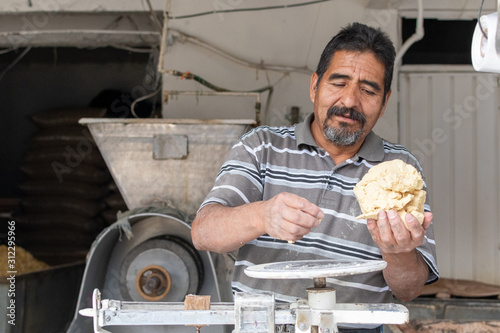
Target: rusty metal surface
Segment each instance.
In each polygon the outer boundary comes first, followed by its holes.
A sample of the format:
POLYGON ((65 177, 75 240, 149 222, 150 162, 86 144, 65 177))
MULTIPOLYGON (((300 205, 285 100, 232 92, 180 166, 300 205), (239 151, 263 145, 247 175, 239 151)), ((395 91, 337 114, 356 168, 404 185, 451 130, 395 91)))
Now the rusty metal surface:
POLYGON ((436 295, 437 298, 449 298, 453 296, 474 298, 491 297, 496 297, 500 299, 500 286, 478 282, 476 281, 460 279, 454 279, 440 278, 438 281, 425 287, 421 295, 436 295))

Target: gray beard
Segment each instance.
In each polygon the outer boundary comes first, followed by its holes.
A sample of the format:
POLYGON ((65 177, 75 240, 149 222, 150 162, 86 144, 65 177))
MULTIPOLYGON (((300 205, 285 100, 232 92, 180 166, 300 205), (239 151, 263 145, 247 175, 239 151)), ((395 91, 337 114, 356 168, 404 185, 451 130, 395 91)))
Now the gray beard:
POLYGON ((345 147, 351 146, 355 144, 360 138, 364 134, 364 130, 362 128, 356 131, 352 132, 348 130, 347 126, 342 125, 338 127, 332 127, 327 125, 325 120, 324 128, 323 126, 323 131, 326 137, 329 141, 335 145, 345 147))

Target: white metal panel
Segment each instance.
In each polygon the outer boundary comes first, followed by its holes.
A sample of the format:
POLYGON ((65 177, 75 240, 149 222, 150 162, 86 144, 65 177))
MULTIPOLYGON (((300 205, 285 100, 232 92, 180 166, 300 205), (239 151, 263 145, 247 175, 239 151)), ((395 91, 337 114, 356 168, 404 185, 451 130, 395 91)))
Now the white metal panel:
POLYGON ((433 212, 438 254, 438 266, 443 277, 474 280, 486 283, 500 284, 500 136, 498 75, 475 72, 471 69, 449 72, 450 67, 438 67, 416 66, 401 70, 399 77, 400 101, 399 106, 401 143, 408 147, 418 158, 424 170, 433 212))
MULTIPOLYGON (((477 14, 480 4, 477 0, 423 0, 424 14, 424 18, 433 18, 449 20, 456 20, 473 19, 477 18, 477 14)), ((413 18, 417 18, 417 1, 411 0, 385 0, 388 6, 397 6, 399 12, 402 17, 413 18)), ((496 2, 492 1, 485 1, 483 5, 483 13, 489 13, 496 10, 496 2)))

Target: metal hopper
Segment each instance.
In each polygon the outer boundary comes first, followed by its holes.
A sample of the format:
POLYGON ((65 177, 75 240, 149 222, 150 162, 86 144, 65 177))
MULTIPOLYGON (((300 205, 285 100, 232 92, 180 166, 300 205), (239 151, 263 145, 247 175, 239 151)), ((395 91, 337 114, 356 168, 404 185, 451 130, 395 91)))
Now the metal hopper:
POLYGON ((102 154, 113 177, 129 209, 148 206, 159 207, 171 206, 188 214, 195 213, 208 192, 229 150, 236 141, 254 122, 253 120, 205 120, 127 119, 87 119, 80 120, 81 124, 87 125, 102 154))

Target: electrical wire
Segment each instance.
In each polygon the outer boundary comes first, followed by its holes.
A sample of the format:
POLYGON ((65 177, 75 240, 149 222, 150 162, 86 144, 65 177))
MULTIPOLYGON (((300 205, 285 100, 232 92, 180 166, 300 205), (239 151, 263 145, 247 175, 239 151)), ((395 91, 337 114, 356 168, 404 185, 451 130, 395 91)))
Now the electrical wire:
POLYGON ((203 12, 192 14, 177 16, 168 16, 169 19, 184 19, 198 17, 208 15, 226 13, 242 12, 259 11, 265 10, 282 9, 298 7, 310 5, 329 1, 333 0, 316 0, 312 1, 287 5, 271 6, 264 7, 248 8, 239 8, 241 9, 236 8, 223 10, 216 10, 203 12))
POLYGON ((149 94, 136 99, 131 103, 130 108, 132 114, 135 118, 139 118, 140 117, 136 114, 135 109, 136 104, 140 102, 148 99, 154 96, 160 92, 162 88, 161 86, 160 88, 149 94))
MULTIPOLYGON (((168 72, 171 75, 180 77, 182 79, 191 79, 199 83, 208 88, 217 92, 242 92, 257 93, 261 93, 267 91, 272 91, 274 86, 270 85, 264 87, 252 90, 234 90, 222 88, 209 82, 201 77, 197 75, 193 74, 189 72, 184 72, 173 70, 168 72)), ((281 81, 282 77, 277 83, 281 81)))
MULTIPOLYGON (((150 54, 146 68, 146 76, 145 81, 148 75, 152 83, 154 83, 154 88, 150 88, 155 90, 151 93, 136 99, 131 103, 130 108, 132 115, 136 118, 140 118, 135 111, 135 108, 138 103, 153 97, 157 95, 162 89, 161 80, 161 74, 157 71, 158 61, 160 56, 158 47, 151 49, 150 54)), ((150 116, 153 117, 155 113, 156 97, 152 103, 152 112, 150 116)))
MULTIPOLYGON (((306 66, 300 67, 273 65, 269 65, 262 63, 253 63, 228 53, 193 36, 184 33, 176 29, 167 28, 167 21, 172 18, 169 14, 171 5, 171 0, 167 1, 167 2, 164 17, 165 22, 161 39, 160 54, 164 54, 166 49, 167 31, 173 33, 173 36, 178 38, 181 43, 186 42, 186 41, 204 48, 237 64, 247 67, 259 70, 269 70, 286 74, 292 72, 301 73, 307 75, 311 75, 314 71, 310 69, 306 66)), ((268 9, 285 8, 303 6, 332 0, 318 0, 305 3, 268 7, 251 8, 247 10, 261 10, 268 9)), ((160 73, 168 73, 172 70, 163 68, 164 60, 162 56, 157 67, 160 73)), ((234 9, 231 11, 245 11, 245 9, 234 9)), ((218 13, 218 11, 212 11, 205 14, 218 13)), ((175 18, 188 18, 186 17, 176 16, 175 18)), ((195 18, 199 14, 193 14, 195 18)))
MULTIPOLYGON (((189 72, 184 73, 180 71, 173 70, 169 70, 167 73, 171 75, 180 77, 182 79, 192 79, 201 84, 217 92, 242 93, 259 93, 268 92, 267 101, 264 109, 264 113, 267 117, 267 115, 271 101, 275 86, 289 74, 283 74, 272 86, 271 84, 262 88, 251 90, 231 90, 219 87, 209 82, 197 75, 195 75, 189 72)), ((256 105, 256 110, 258 105, 259 110, 256 116, 258 123, 260 123, 260 101, 256 105)))
POLYGON ((484 2, 484 0, 482 0, 481 3, 478 14, 478 25, 485 39, 488 39, 488 37, 487 35, 483 29, 482 25, 480 21, 482 10, 484 2))
POLYGON ((158 28, 161 33, 163 30, 163 26, 160 22, 154 11, 153 7, 150 1, 151 0, 146 0, 151 16, 151 18, 158 28))
POLYGON ((125 46, 127 45, 110 44, 110 48, 111 47, 118 49, 125 50, 130 52, 139 53, 150 53, 154 51, 154 49, 150 48, 140 48, 125 46))
POLYGON ((3 79, 4 75, 18 63, 31 49, 32 47, 30 46, 23 50, 23 51, 16 59, 3 70, 0 74, 0 81, 3 79))
POLYGON ((10 48, 12 49, 6 49, 0 50, 0 55, 8 53, 17 50, 14 48, 10 48))
POLYGON ((189 42, 207 49, 214 53, 242 66, 248 67, 259 70, 270 70, 284 73, 295 72, 304 74, 311 75, 313 71, 306 66, 302 67, 296 67, 276 65, 268 65, 261 63, 253 63, 230 54, 197 38, 186 34, 176 29, 169 29, 169 31, 175 34, 174 36, 178 38, 180 42, 189 42))

